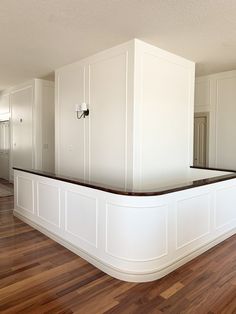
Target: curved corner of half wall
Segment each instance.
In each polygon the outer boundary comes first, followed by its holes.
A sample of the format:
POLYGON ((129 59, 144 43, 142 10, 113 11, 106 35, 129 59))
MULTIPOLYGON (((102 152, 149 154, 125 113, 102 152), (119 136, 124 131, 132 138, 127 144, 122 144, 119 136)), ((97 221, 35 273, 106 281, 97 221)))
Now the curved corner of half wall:
POLYGON ((108 192, 23 171, 15 170, 14 182, 15 190, 15 197, 14 215, 77 254, 101 270, 114 277, 125 281, 138 282, 151 281, 162 277, 234 234, 236 230, 236 179, 234 178, 220 182, 161 195, 145 196, 122 195, 108 192))

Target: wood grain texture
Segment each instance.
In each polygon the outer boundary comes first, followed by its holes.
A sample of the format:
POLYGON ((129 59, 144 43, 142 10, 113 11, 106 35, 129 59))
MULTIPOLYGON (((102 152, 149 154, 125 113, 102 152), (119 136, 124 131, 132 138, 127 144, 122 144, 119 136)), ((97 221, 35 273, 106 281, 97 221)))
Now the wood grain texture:
POLYGON ((161 293, 160 296, 164 298, 164 299, 168 299, 169 298, 176 293, 185 286, 180 282, 178 282, 176 283, 166 290, 161 293))
POLYGON ((129 283, 117 280, 105 274, 79 257, 16 218, 12 215, 13 197, 0 198, 0 313, 62 313, 79 313, 83 314, 114 313, 196 313, 200 314, 209 313, 236 313, 236 235, 230 238, 162 279, 148 283, 129 283))

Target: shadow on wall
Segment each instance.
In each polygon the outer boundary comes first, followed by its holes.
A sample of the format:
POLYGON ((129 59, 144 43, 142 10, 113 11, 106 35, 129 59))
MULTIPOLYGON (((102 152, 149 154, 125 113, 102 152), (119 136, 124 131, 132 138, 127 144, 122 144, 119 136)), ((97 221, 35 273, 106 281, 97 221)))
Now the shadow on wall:
POLYGON ((42 77, 39 78, 41 79, 51 81, 53 81, 54 83, 55 79, 55 72, 52 72, 42 77))

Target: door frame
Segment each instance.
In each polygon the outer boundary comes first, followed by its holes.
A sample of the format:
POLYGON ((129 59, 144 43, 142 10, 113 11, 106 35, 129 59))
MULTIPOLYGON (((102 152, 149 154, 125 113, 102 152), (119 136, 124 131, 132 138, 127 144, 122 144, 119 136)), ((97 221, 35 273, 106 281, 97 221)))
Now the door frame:
MULTIPOLYGON (((210 112, 195 112, 194 115, 194 124, 195 122, 195 118, 202 117, 206 118, 206 167, 210 166, 209 165, 209 134, 210 126, 209 128, 210 118, 210 112)), ((194 164, 194 159, 193 162, 194 164)))
POLYGON ((10 183, 10 164, 11 148, 11 135, 10 137, 11 131, 10 118, 5 120, 0 120, 0 124, 3 123, 8 123, 8 180, 10 183))

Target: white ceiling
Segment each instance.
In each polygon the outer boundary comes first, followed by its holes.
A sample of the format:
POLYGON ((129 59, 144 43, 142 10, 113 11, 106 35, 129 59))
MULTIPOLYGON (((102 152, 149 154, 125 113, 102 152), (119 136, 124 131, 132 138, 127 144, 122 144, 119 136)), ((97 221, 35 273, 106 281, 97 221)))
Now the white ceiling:
POLYGON ((34 77, 41 77, 47 75, 55 69, 61 66, 75 61, 99 51, 134 38, 138 38, 189 59, 197 62, 197 74, 200 75, 227 70, 236 69, 236 0, 0 0, 0 90, 8 86, 19 83, 34 77))

